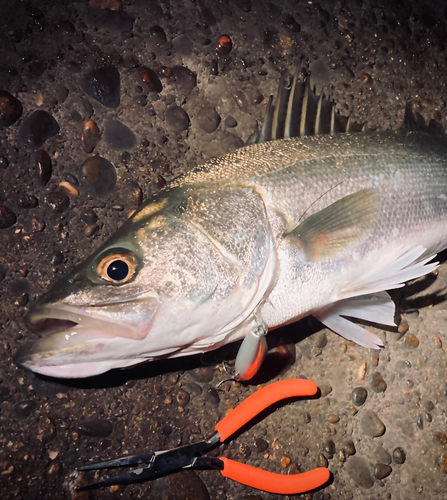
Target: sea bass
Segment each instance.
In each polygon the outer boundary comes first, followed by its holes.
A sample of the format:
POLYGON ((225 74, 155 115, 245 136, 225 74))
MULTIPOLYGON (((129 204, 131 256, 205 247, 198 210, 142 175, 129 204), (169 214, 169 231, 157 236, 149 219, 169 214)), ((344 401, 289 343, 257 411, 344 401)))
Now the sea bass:
POLYGON ((270 102, 264 126, 258 131, 255 143, 205 163, 177 179, 170 186, 154 195, 99 249, 54 286, 31 307, 26 323, 43 337, 19 350, 15 359, 19 365, 42 374, 58 377, 86 377, 156 359, 201 353, 244 338, 237 360, 237 377, 247 379, 255 373, 265 353, 265 332, 312 314, 333 331, 370 349, 384 345, 380 338, 345 317, 394 326, 395 307, 386 291, 435 270, 434 255, 447 247, 447 139, 415 131, 354 133, 352 123, 343 123, 332 104, 312 92, 308 84, 298 84, 296 77, 289 89, 281 85, 275 103, 270 102))

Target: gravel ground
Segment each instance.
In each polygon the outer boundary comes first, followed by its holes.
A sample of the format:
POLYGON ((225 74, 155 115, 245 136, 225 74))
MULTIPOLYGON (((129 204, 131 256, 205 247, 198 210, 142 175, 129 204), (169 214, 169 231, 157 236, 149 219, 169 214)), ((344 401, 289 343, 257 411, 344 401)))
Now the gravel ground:
POLYGON ((257 378, 248 384, 218 383, 226 378, 220 362, 234 358, 238 346, 230 346, 205 356, 158 362, 81 381, 57 381, 20 370, 11 361, 19 346, 36 337, 23 326, 22 318, 28 306, 63 272, 86 257, 136 209, 142 200, 192 166, 243 145, 263 115, 267 98, 275 92, 280 74, 298 64, 311 73, 313 85, 337 103, 337 109, 374 129, 396 129, 400 125, 407 100, 435 129, 446 125, 446 11, 442 1, 348 0, 311 2, 238 0, 197 1, 92 0, 88 2, 45 0, 41 2, 0 2, 0 336, 0 489, 3 499, 187 499, 270 500, 281 497, 257 491, 225 479, 217 471, 186 472, 149 483, 76 494, 73 487, 88 479, 73 469, 93 459, 105 459, 149 449, 167 449, 211 435, 218 420, 261 385, 279 379, 305 376, 314 380, 322 390, 320 398, 283 405, 219 449, 225 456, 279 473, 289 474, 327 464, 334 477, 330 484, 319 492, 292 497, 318 500, 365 499, 446 499, 447 486, 447 263, 436 273, 393 293, 403 317, 399 330, 378 331, 386 346, 378 353, 346 342, 310 318, 270 335, 271 352, 257 378))

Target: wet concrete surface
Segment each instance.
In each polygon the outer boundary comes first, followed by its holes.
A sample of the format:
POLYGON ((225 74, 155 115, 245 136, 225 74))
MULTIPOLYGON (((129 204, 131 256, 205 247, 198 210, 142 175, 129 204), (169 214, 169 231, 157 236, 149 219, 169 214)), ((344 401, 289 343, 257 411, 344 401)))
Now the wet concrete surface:
POLYGON ((350 344, 310 318, 269 335, 271 353, 260 373, 248 384, 219 383, 227 377, 220 363, 235 356, 237 345, 204 356, 164 361, 77 381, 60 381, 38 376, 14 367, 12 357, 19 347, 36 338, 23 324, 23 313, 59 276, 86 257, 138 207, 142 200, 194 165, 243 145, 262 118, 268 97, 275 92, 280 75, 298 64, 311 73, 311 83, 337 103, 337 109, 374 129, 396 129, 401 124, 407 100, 433 127, 446 126, 446 12, 442 2, 360 1, 283 2, 227 1, 122 1, 53 2, 4 2, 0 4, 0 168, 0 172, 0 364, 0 487, 3 499, 70 499, 107 498, 269 500, 281 497, 260 492, 223 478, 217 471, 189 472, 148 483, 79 494, 73 489, 96 476, 76 473, 75 468, 85 463, 142 451, 175 447, 211 435, 218 420, 261 385, 280 379, 305 376, 315 381, 322 391, 319 398, 281 405, 218 450, 227 457, 285 475, 327 464, 334 477, 321 491, 292 497, 318 500, 447 498, 447 264, 441 265, 438 272, 393 294, 403 318, 399 330, 376 331, 386 345, 379 353, 350 344))

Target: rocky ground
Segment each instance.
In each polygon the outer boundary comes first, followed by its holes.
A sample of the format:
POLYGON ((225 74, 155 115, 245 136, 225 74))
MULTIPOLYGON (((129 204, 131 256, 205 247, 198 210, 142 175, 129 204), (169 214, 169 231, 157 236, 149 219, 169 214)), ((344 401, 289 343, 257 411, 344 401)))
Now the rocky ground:
POLYGON ((0 489, 3 499, 187 499, 270 500, 281 497, 254 490, 223 478, 217 471, 186 472, 149 483, 76 494, 73 487, 86 482, 88 476, 75 473, 75 468, 91 460, 101 460, 149 449, 165 449, 194 441, 211 434, 217 421, 258 387, 278 379, 306 376, 314 380, 322 390, 320 398, 283 405, 219 449, 225 456, 279 473, 290 474, 327 465, 333 474, 330 484, 320 491, 290 498, 322 499, 446 499, 447 484, 447 264, 441 265, 438 276, 428 277, 393 294, 404 317, 398 331, 377 331, 386 344, 382 352, 370 351, 348 343, 310 318, 270 335, 271 353, 259 375, 250 384, 218 383, 226 378, 220 362, 234 357, 238 347, 230 346, 207 356, 159 362, 86 380, 64 382, 37 376, 14 367, 12 357, 19 347, 36 337, 23 326, 22 318, 28 307, 60 275, 87 256, 135 210, 142 200, 192 166, 243 145, 264 113, 266 101, 276 88, 281 72, 299 65, 312 76, 312 84, 337 103, 337 109, 374 129, 395 129, 400 125, 407 100, 435 128, 446 125, 446 13, 443 2, 339 0, 269 2, 249 0, 193 1, 102 0, 80 1, 0 2, 0 380, 0 489))

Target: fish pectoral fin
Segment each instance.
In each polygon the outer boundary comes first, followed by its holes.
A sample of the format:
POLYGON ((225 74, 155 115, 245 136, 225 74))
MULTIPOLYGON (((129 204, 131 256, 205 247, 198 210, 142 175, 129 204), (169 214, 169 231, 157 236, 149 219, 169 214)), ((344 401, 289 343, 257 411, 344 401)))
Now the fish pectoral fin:
POLYGON ((314 314, 324 325, 346 339, 353 341, 363 347, 377 349, 383 346, 383 344, 379 337, 360 326, 343 317, 347 316, 367 321, 391 326, 395 326, 394 318, 395 306, 390 297, 386 292, 378 292, 380 293, 368 294, 341 300, 328 306, 314 314))
POLYGON ((313 261, 331 257, 347 248, 360 243, 368 236, 369 231, 375 220, 378 209, 378 193, 373 189, 363 189, 354 194, 348 195, 309 217, 286 236, 289 241, 302 246, 308 259, 313 261))

